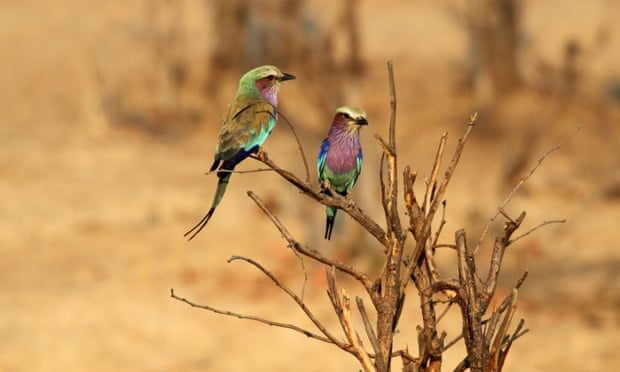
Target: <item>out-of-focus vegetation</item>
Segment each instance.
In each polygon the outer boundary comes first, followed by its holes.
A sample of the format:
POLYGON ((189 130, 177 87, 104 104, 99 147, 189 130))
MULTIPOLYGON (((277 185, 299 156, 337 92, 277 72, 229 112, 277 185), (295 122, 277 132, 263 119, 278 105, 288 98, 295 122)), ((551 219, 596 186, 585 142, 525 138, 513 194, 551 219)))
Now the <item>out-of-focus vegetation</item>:
MULTIPOLYGON (((614 149, 620 141, 620 7, 616 1, 401 1, 242 1, 162 0, 114 2, 40 2, 28 0, 0 6, 0 51, 4 67, 0 79, 0 292, 0 370, 248 370, 347 370, 356 365, 330 348, 284 332, 191 310, 168 298, 170 286, 189 297, 226 308, 267 315, 277 311, 292 321, 302 319, 285 300, 279 301, 259 275, 224 263, 232 253, 255 257, 294 285, 301 279, 296 260, 244 192, 251 188, 272 207, 301 241, 336 257, 373 268, 371 241, 346 218, 340 220, 331 245, 321 242, 324 212, 266 172, 236 176, 216 216, 200 238, 188 244, 181 235, 203 212, 213 194, 214 178, 203 174, 209 166, 221 117, 244 70, 267 62, 299 76, 280 91, 281 112, 296 126, 309 159, 313 159, 335 108, 344 103, 364 107, 371 123, 364 134, 365 164, 353 197, 362 208, 378 220, 382 216, 377 177, 380 149, 372 135, 387 131, 389 108, 385 61, 394 60, 398 98, 398 160, 424 175, 430 168, 440 134, 449 131, 448 151, 472 112, 479 111, 480 118, 448 196, 446 232, 465 227, 472 238, 515 184, 544 151, 581 126, 581 131, 570 144, 551 156, 513 201, 511 214, 527 210, 526 229, 546 219, 565 218, 569 221, 526 238, 507 255, 504 282, 509 287, 526 267, 531 273, 519 296, 519 306, 532 331, 513 346, 505 371, 537 370, 596 371, 617 369, 620 364, 615 344, 620 335, 617 232, 620 207, 620 165, 614 149), (298 360, 313 360, 313 366, 300 367, 298 360)), ((303 170, 292 135, 282 121, 265 144, 270 157, 282 167, 303 170)), ((325 304, 323 272, 309 266, 310 284, 306 294, 316 307, 325 304)), ((398 342, 406 343, 419 320, 403 313, 398 342)), ((446 369, 459 362, 446 352, 446 369)), ((458 319, 445 319, 458 332, 458 319)), ((249 161, 244 170, 259 166, 249 161)))

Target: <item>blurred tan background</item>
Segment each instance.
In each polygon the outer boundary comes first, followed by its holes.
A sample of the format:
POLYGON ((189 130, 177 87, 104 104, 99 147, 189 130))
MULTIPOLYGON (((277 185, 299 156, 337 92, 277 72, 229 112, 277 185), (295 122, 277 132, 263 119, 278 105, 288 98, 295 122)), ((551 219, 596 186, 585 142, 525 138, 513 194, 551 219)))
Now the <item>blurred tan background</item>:
MULTIPOLYGON (((356 360, 332 347, 288 331, 193 309, 168 297, 170 289, 199 303, 311 327, 294 304, 249 265, 225 262, 233 253, 257 259, 299 292, 304 277, 297 261, 268 220, 244 193, 251 189, 265 199, 299 241, 375 273, 380 267, 376 244, 343 213, 339 215, 331 244, 323 243, 324 211, 271 173, 234 175, 225 198, 208 227, 189 244, 182 234, 202 217, 212 198, 216 177, 203 175, 211 163, 220 120, 243 72, 266 62, 299 77, 281 87, 281 109, 298 129, 313 172, 315 155, 335 108, 345 103, 364 107, 371 124, 362 131, 366 162, 353 197, 370 215, 382 222, 377 173, 380 151, 373 135, 386 135, 390 108, 385 61, 394 60, 398 101, 398 145, 401 165, 410 164, 419 174, 417 187, 429 172, 440 134, 449 131, 448 154, 474 110, 481 116, 448 192, 447 223, 442 241, 449 242, 457 228, 465 227, 472 243, 510 190, 544 152, 581 126, 578 136, 548 158, 506 209, 512 214, 528 211, 523 231, 549 219, 567 218, 567 224, 549 226, 517 243, 508 250, 499 293, 504 295, 527 268, 531 272, 519 295, 519 313, 531 331, 513 345, 505 371, 602 371, 620 369, 620 252, 617 241, 620 236, 620 3, 614 0, 501 2, 505 7, 494 9, 485 1, 364 0, 210 1, 26 1, 0 4, 0 294, 0 371, 357 371, 356 360)), ((292 134, 282 120, 264 146, 274 162, 305 175, 292 134)), ((306 261, 309 277, 305 298, 321 319, 338 328, 324 292, 323 269, 306 261)), ((416 349, 414 326, 420 323, 415 296, 411 292, 395 346, 416 349)), ((451 370, 464 354, 461 346, 445 352, 445 370, 451 370)), ((457 313, 441 323, 451 339, 460 333, 457 313)), ((450 251, 440 257, 445 276, 452 274, 450 251)), ((254 169, 260 164, 248 159, 240 169, 254 169)))

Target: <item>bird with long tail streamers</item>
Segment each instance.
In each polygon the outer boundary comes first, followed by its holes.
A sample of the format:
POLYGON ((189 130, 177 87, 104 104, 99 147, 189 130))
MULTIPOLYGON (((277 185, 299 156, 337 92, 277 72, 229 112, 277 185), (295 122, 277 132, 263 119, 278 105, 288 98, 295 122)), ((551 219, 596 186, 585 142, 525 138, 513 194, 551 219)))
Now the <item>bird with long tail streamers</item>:
POLYGON ((249 71, 241 77, 236 95, 229 107, 221 122, 219 138, 210 172, 217 171, 218 183, 212 205, 204 217, 191 229, 184 234, 191 240, 202 230, 209 221, 222 199, 234 168, 251 154, 256 153, 274 128, 277 118, 277 93, 283 81, 295 79, 294 75, 282 72, 274 66, 264 65, 249 71))
MULTIPOLYGON (((362 162, 362 151, 359 133, 361 126, 368 124, 365 112, 361 109, 343 106, 336 110, 328 135, 323 141, 319 150, 317 163, 318 177, 322 192, 326 193, 333 191, 346 197, 354 186, 361 172, 362 162)), ((337 211, 336 207, 326 207, 326 226, 324 238, 330 241, 337 211)))

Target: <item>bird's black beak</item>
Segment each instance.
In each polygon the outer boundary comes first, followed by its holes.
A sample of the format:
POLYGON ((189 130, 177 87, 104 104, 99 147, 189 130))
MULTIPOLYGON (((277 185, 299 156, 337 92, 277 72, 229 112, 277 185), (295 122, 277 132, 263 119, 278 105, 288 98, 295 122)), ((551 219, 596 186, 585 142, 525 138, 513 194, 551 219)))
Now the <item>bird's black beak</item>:
POLYGON ((277 80, 283 81, 296 79, 296 77, 294 75, 286 73, 282 73, 282 76, 277 80))
POLYGON ((368 125, 368 122, 366 118, 364 117, 360 117, 355 120, 358 125, 368 125))

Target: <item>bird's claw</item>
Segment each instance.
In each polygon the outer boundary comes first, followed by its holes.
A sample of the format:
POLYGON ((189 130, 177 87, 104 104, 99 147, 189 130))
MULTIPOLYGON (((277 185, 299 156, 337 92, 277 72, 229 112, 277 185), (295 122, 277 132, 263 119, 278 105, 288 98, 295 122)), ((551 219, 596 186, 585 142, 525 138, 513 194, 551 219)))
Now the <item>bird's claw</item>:
POLYGON ((352 207, 351 208, 355 206, 355 203, 350 194, 347 194, 345 197, 345 198, 347 202, 348 207, 352 207))
POLYGON ((259 146, 256 152, 256 157, 261 161, 266 161, 268 158, 267 154, 261 146, 259 146))
POLYGON ((319 184, 321 191, 322 192, 328 195, 333 197, 333 190, 331 189, 331 185, 329 180, 326 179, 319 182, 319 184))

